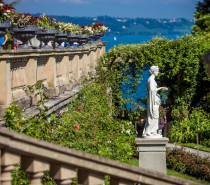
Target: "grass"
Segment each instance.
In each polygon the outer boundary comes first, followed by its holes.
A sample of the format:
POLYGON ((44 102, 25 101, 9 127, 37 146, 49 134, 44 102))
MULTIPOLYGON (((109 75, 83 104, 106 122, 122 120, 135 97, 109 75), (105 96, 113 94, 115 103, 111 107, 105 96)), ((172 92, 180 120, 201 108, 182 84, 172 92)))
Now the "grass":
MULTIPOLYGON (((196 149, 197 145, 198 144, 192 143, 176 143, 181 146, 185 146, 191 148, 196 149)), ((206 151, 206 152, 210 152, 210 148, 199 144, 199 150, 206 151)))
MULTIPOLYGON (((208 185, 210 185, 210 183, 206 181, 198 179, 194 177, 184 174, 177 172, 173 170, 167 169, 167 174, 173 176, 174 176, 185 179, 200 183, 208 185)), ((127 163, 134 166, 139 166, 139 160, 137 159, 132 159, 127 162, 127 163)))
POLYGON ((193 181, 204 184, 209 185, 210 185, 210 183, 206 181, 195 178, 196 177, 189 176, 185 174, 180 173, 173 170, 167 169, 167 174, 173 176, 174 176, 185 179, 193 181))

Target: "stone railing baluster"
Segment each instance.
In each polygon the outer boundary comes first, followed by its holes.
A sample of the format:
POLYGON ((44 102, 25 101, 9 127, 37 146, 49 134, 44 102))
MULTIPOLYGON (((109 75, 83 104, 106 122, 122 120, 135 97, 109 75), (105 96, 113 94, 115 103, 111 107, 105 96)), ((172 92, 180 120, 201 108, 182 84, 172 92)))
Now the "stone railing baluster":
POLYGON ((71 180, 77 177, 77 175, 76 168, 68 167, 63 165, 57 164, 51 164, 50 167, 50 172, 51 178, 52 176, 57 184, 58 185, 68 185, 73 181, 71 180))
POLYGON ((36 159, 30 157, 22 156, 21 159, 22 169, 28 173, 30 182, 30 185, 42 185, 41 181, 45 171, 48 171, 50 169, 50 165, 46 162, 36 159))
POLYGON ((104 176, 103 174, 95 173, 94 172, 82 169, 79 169, 78 172, 78 180, 79 184, 86 185, 103 185, 105 184, 104 180, 104 176))
POLYGON ((19 163, 20 161, 20 156, 17 154, 9 152, 5 150, 1 150, 1 173, 0 184, 3 185, 12 185, 12 172, 15 168, 15 164, 19 163))

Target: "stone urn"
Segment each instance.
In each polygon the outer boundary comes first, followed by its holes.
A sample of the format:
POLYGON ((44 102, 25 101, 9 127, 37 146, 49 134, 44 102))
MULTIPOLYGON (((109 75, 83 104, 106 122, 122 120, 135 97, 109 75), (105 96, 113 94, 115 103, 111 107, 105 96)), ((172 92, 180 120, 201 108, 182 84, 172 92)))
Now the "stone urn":
POLYGON ((63 42, 67 42, 68 38, 68 37, 67 33, 60 32, 56 34, 55 37, 55 42, 59 43, 58 44, 58 46, 54 47, 57 49, 61 49, 65 48, 61 45, 63 42))
POLYGON ((89 36, 90 35, 80 34, 82 35, 78 35, 78 46, 79 48, 83 48, 86 43, 88 42, 89 36))
MULTIPOLYGON (((3 21, 5 22, 0 22, 0 37, 1 37, 5 36, 6 32, 6 29, 11 27, 11 22, 9 21, 3 21)), ((4 47, 0 46, 0 50, 4 49, 2 48, 4 47)))
POLYGON ((91 40, 94 38, 94 34, 89 34, 88 37, 89 35, 88 40, 86 45, 90 46, 92 44, 91 40))
POLYGON ((68 41, 70 45, 70 48, 73 49, 74 47, 73 48, 73 43, 77 42, 77 44, 79 39, 77 38, 79 38, 77 34, 69 33, 68 36, 68 41))
POLYGON ((101 39, 104 35, 104 32, 96 32, 98 33, 94 33, 93 39, 97 42, 100 42, 100 37, 101 39))
POLYGON ((40 29, 36 34, 37 34, 37 39, 44 43, 43 47, 42 45, 41 48, 42 49, 52 49, 52 46, 48 45, 49 40, 50 41, 54 41, 55 39, 55 35, 59 33, 59 31, 58 30, 53 28, 54 29, 50 29, 42 28, 44 29, 40 29))
POLYGON ((37 25, 25 25, 25 24, 22 20, 18 26, 14 26, 11 28, 11 32, 14 38, 16 38, 16 39, 21 41, 23 43, 18 46, 18 49, 32 49, 32 47, 27 44, 29 40, 35 37, 36 33, 39 29, 39 26, 37 25))

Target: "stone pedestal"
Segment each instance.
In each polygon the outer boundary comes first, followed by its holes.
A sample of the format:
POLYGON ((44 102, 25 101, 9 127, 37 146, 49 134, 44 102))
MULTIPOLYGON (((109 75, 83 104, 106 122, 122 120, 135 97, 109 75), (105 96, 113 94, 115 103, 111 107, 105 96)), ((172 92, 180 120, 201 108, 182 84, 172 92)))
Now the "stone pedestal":
POLYGON ((166 147, 165 147, 169 140, 168 138, 164 137, 162 138, 150 138, 152 139, 144 138, 136 138, 136 144, 138 148, 139 156, 139 167, 145 168, 146 169, 155 171, 163 173, 167 174, 166 173, 166 147))

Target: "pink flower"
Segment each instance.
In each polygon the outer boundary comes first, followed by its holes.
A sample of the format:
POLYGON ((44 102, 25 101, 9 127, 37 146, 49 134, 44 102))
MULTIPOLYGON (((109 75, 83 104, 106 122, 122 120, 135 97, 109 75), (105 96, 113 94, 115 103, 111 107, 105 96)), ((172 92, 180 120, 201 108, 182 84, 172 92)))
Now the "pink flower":
POLYGON ((81 110, 83 108, 80 106, 76 109, 81 110))
POLYGON ((95 114, 97 114, 97 111, 94 111, 95 114))
POLYGON ((76 123, 74 126, 75 130, 78 130, 79 128, 79 127, 76 123))
POLYGON ((142 124, 145 120, 143 119, 141 119, 142 124))
POLYGON ((91 115, 89 115, 89 118, 91 118, 91 115))

